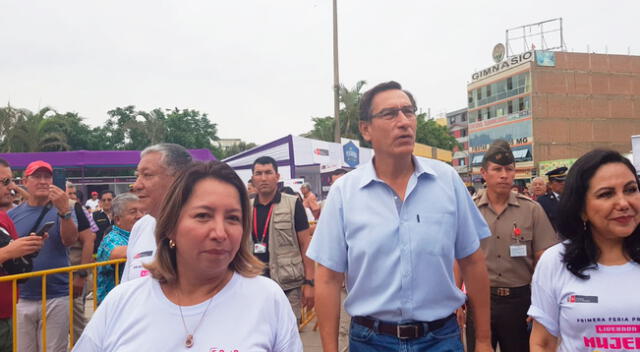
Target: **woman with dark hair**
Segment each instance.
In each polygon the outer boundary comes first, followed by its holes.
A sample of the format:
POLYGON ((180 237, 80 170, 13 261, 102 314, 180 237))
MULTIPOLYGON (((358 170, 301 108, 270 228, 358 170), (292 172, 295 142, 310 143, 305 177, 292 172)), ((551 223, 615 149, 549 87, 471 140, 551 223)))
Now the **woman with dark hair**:
POLYGON ((250 206, 245 185, 230 167, 220 162, 196 163, 187 167, 173 182, 163 202, 155 231, 157 249, 154 261, 145 266, 151 275, 126 282, 114 288, 106 297, 92 318, 74 349, 81 352, 116 351, 189 351, 252 351, 297 352, 302 350, 296 319, 284 293, 274 281, 258 275, 263 271, 263 263, 253 256, 250 238, 250 206))
POLYGON ((531 351, 578 351, 615 350, 640 351, 640 227, 640 204, 639 181, 635 169, 629 160, 616 151, 599 149, 590 152, 578 159, 569 172, 559 206, 558 220, 558 230, 564 242, 548 249, 541 258, 534 273, 532 285, 532 304, 528 313, 534 320, 530 343, 531 351))

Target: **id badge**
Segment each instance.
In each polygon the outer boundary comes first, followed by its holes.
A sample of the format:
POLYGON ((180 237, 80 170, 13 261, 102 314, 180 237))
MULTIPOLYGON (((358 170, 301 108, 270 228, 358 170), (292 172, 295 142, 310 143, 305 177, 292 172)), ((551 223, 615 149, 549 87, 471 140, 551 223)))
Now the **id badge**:
POLYGON ((255 243, 253 253, 256 254, 263 254, 267 252, 267 247, 265 243, 255 243))
POLYGON ((510 248, 510 256, 513 257, 523 257, 527 256, 527 246, 523 244, 519 245, 511 245, 510 248))

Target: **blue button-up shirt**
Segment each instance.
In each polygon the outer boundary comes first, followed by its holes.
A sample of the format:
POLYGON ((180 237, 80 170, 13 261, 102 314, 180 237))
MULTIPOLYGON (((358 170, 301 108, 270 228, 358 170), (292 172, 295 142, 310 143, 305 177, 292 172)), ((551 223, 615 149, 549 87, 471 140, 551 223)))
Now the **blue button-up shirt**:
POLYGON ((335 272, 346 272, 347 296, 344 307, 351 316, 370 316, 390 322, 431 321, 448 316, 464 303, 466 297, 455 285, 453 275, 454 258, 464 258, 478 250, 480 239, 490 236, 488 226, 476 207, 460 178, 453 168, 446 164, 435 160, 414 158, 415 170, 408 182, 404 201, 397 196, 390 186, 378 178, 372 162, 366 164, 341 178, 334 184, 324 205, 320 219, 307 253, 310 258, 335 272))

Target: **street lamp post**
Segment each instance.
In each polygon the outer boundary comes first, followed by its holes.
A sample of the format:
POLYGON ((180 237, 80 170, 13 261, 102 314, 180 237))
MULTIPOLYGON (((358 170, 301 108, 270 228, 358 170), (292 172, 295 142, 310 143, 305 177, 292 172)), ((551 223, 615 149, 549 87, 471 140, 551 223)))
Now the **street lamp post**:
POLYGON ((341 139, 339 109, 339 74, 338 51, 338 39, 337 16, 337 0, 333 0, 333 56, 334 90, 334 114, 335 122, 334 137, 336 143, 340 143, 341 139))

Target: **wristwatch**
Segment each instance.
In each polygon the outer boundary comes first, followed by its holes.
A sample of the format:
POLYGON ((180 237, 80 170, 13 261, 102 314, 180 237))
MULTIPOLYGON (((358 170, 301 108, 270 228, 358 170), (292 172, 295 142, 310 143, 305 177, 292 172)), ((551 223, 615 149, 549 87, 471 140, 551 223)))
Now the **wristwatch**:
POLYGON ((312 280, 305 279, 303 282, 303 285, 310 285, 308 286, 314 287, 315 285, 313 278, 312 280))
POLYGON ((58 212, 58 216, 62 219, 66 220, 71 218, 72 213, 73 212, 69 211, 63 214, 59 213, 58 212))

